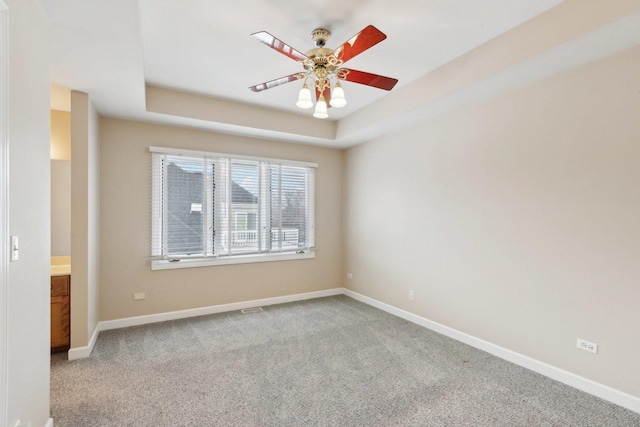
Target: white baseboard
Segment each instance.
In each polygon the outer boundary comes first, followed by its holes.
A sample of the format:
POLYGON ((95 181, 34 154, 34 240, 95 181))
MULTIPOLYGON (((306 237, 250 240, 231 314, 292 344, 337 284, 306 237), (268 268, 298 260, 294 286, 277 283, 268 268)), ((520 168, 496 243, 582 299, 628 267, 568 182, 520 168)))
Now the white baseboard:
POLYGON ((335 288, 333 289, 275 297, 220 305, 203 307, 163 313, 125 318, 99 322, 88 345, 81 347, 71 348, 68 352, 68 360, 74 360, 89 357, 96 343, 100 331, 122 328, 166 321, 239 310, 254 307, 272 305, 323 297, 338 295, 343 293, 343 288, 335 288))
POLYGON ((335 288, 333 289, 297 294, 233 303, 162 313, 118 319, 105 321, 100 322, 98 327, 101 331, 166 321, 219 313, 239 310, 248 308, 278 304, 330 296, 339 295, 343 293, 343 288, 335 288))
POLYGON ((54 423, 53 425, 53 419, 51 418, 49 418, 46 423, 44 427, 53 427, 54 423))
POLYGON ((623 392, 529 357, 491 343, 438 323, 363 295, 348 289, 343 289, 344 294, 357 300, 424 327, 484 351, 498 357, 583 391, 638 413, 640 413, 640 398, 623 392))
MULTIPOLYGON (((265 306, 343 294, 367 304, 456 340, 533 371, 638 413, 640 413, 640 398, 620 391, 532 358, 494 344, 374 299, 345 288, 336 288, 326 290, 212 306, 104 321, 100 322, 94 332, 88 346, 69 349, 68 356, 69 360, 84 358, 90 356, 100 331, 134 326, 232 311, 261 306, 265 306)), ((52 422, 45 427, 52 427, 52 422)))
POLYGON ((74 360, 89 357, 96 343, 99 333, 101 329, 99 323, 96 327, 89 342, 87 346, 72 348, 68 351, 68 360, 74 360))

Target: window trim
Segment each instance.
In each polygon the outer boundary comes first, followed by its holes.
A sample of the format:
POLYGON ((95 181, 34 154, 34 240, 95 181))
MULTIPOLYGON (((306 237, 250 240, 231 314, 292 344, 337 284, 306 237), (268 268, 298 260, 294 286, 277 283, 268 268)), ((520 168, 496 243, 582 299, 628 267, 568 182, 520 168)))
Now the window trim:
POLYGON ((179 149, 154 146, 150 146, 149 151, 153 153, 190 156, 189 155, 212 157, 229 158, 236 160, 245 160, 278 163, 291 166, 318 168, 318 163, 299 161, 280 159, 263 157, 240 155, 225 153, 212 152, 193 150, 179 149))
POLYGON ((315 258, 315 249, 311 248, 302 253, 263 253, 257 254, 237 255, 218 258, 209 258, 187 259, 183 258, 178 261, 162 260, 151 260, 151 270, 161 270, 187 268, 212 266, 268 262, 310 259, 315 258))
MULTIPOLYGON (((312 198, 312 209, 309 210, 308 215, 314 230, 308 242, 310 247, 301 248, 296 251, 240 254, 231 256, 199 257, 190 258, 186 255, 170 259, 156 258, 151 257, 151 270, 161 270, 238 264, 311 259, 315 257, 315 174, 311 174, 311 181, 307 188, 307 198, 312 198)), ((150 146, 149 151, 153 153, 177 156, 219 158, 233 160, 245 160, 259 162, 266 162, 283 166, 310 168, 319 168, 317 163, 233 154, 181 149, 155 146, 150 146)), ((166 194, 160 195, 152 182, 152 202, 156 197, 166 198, 166 194)), ((154 220, 153 211, 150 220, 154 220)))

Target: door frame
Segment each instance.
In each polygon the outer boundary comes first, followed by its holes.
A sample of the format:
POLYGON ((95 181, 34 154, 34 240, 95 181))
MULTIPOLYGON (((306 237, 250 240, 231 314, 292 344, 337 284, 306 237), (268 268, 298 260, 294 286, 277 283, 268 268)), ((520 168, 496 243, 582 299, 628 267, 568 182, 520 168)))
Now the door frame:
POLYGON ((9 57, 9 11, 4 1, 0 0, 0 413, 4 419, 0 419, 0 425, 5 425, 8 421, 8 381, 7 377, 8 371, 8 318, 9 250, 10 243, 9 232, 9 134, 8 130, 9 120, 9 57))

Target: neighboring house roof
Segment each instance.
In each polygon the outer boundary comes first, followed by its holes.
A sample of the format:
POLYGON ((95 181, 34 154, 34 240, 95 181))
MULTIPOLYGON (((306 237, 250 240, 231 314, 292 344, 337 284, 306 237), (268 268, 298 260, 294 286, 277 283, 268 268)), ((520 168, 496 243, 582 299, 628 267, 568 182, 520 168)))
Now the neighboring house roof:
POLYGON ((233 181, 232 182, 232 203, 254 204, 258 203, 258 198, 250 192, 240 185, 233 181))
MULTIPOLYGON (((186 171, 174 163, 169 163, 168 168, 169 168, 168 173, 172 176, 181 177, 174 182, 185 188, 181 189, 174 189, 179 193, 193 193, 195 189, 197 195, 201 194, 201 187, 190 185, 196 182, 201 182, 203 173, 186 171)), ((245 204, 258 204, 258 198, 245 188, 233 181, 232 182, 232 203, 245 204)), ((193 202, 198 202, 198 197, 194 197, 193 202)))

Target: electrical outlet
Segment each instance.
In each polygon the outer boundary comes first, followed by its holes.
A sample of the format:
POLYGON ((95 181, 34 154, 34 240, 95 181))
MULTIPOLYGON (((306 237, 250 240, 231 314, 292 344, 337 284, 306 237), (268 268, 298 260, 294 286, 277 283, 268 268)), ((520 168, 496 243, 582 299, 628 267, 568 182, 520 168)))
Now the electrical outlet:
POLYGON ((597 354, 597 351, 598 345, 594 343, 589 342, 585 340, 578 338, 577 341, 577 348, 581 349, 597 354))
POLYGON ((352 279, 353 277, 354 276, 350 273, 347 273, 347 277, 348 279, 352 279))
POLYGON ((414 290, 409 290, 409 297, 408 295, 409 301, 414 301, 415 299, 415 297, 414 290))
POLYGON ((146 298, 146 297, 145 293, 134 293, 133 295, 133 299, 136 300, 142 300, 146 298))

